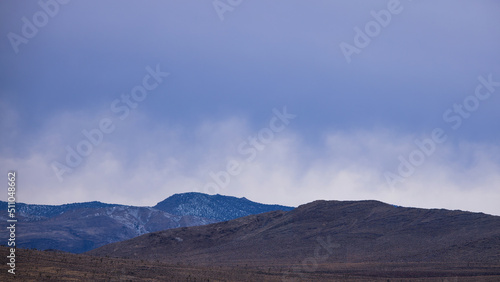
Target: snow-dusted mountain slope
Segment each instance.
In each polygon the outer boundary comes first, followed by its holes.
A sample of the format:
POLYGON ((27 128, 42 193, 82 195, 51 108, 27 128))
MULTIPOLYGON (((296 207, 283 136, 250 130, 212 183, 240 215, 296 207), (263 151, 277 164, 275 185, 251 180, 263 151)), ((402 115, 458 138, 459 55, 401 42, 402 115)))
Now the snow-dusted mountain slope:
MULTIPOLYGON (((186 193, 171 196, 154 207, 140 207, 94 202, 76 203, 61 205, 36 205, 16 203, 16 216, 18 220, 16 227, 16 247, 31 248, 44 250, 53 249, 77 253, 81 253, 111 243, 126 240, 147 233, 173 228, 203 225, 273 210, 290 210, 290 207, 267 205, 252 202, 244 198, 239 198, 217 195, 213 196, 197 193, 186 193)), ((6 223, 7 217, 7 202, 0 201, 0 219, 6 223)), ((0 236, 7 238, 8 229, 0 230, 0 236)))
POLYGON ((269 205, 253 202, 245 198, 239 198, 228 196, 218 195, 211 195, 193 192, 189 193, 176 194, 157 204, 154 208, 176 215, 189 215, 212 219, 219 221, 225 221, 249 215, 262 213, 277 210, 288 211, 293 209, 293 207, 282 206, 278 205, 269 205))

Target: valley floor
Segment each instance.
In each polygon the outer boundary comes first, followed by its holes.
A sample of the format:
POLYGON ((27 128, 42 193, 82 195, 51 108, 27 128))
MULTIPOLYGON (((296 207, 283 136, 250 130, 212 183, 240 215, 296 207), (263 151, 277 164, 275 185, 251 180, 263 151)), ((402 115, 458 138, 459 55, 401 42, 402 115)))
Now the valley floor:
MULTIPOLYGON (((452 265, 444 263, 360 263, 324 264, 308 268, 301 265, 263 265, 256 262, 243 265, 225 266, 204 266, 174 265, 158 261, 151 261, 97 257, 56 252, 16 249, 16 277, 7 272, 8 267, 4 262, 0 275, 0 281, 148 281, 395 281, 438 281, 442 282, 465 281, 500 281, 500 264, 496 265, 467 264, 461 265, 452 265)), ((6 258, 8 249, 0 246, 1 257, 6 258)))

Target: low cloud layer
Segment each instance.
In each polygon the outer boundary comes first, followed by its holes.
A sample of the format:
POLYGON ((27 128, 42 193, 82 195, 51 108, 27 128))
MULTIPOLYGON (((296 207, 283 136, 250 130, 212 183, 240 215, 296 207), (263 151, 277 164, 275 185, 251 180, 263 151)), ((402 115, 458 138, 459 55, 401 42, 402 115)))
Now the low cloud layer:
MULTIPOLYGON (((347 200, 374 199, 398 205, 431 208, 443 208, 479 211, 500 215, 498 188, 500 184, 500 148, 494 144, 455 142, 440 144, 424 163, 415 168, 414 173, 395 185, 389 185, 384 175, 388 171, 397 173, 400 156, 406 156, 417 148, 413 141, 426 136, 400 135, 387 129, 327 132, 317 146, 308 146, 294 128, 293 119, 282 132, 276 132, 268 144, 259 142, 259 132, 270 126, 264 122, 261 128, 252 128, 245 119, 235 118, 203 122, 192 129, 173 124, 155 124, 138 113, 130 121, 105 138, 81 164, 64 175, 61 183, 51 165, 53 161, 63 162, 66 151, 61 149, 85 137, 75 129, 74 136, 58 133, 60 128, 84 128, 94 121, 94 117, 73 117, 63 115, 52 120, 41 134, 34 139, 31 151, 22 156, 4 157, 0 167, 4 171, 18 169, 19 201, 40 204, 58 204, 96 200, 105 202, 150 206, 175 193, 194 191, 246 197, 256 201, 297 206, 316 199, 347 200), (255 155, 249 161, 251 154, 242 154, 238 148, 245 142, 248 148, 255 148, 255 155), (231 162, 240 163, 237 175, 228 174, 227 164, 231 162), (259 144, 258 149, 248 143, 254 136, 259 144)), ((271 108, 268 115, 270 120, 274 115, 271 108)))

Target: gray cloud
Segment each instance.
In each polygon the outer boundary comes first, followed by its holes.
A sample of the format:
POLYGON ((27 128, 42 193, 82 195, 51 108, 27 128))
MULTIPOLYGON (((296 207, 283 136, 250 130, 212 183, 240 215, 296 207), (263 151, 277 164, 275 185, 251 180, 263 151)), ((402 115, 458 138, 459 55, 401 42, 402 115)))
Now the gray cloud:
POLYGON ((220 21, 210 1, 161 1, 135 2, 72 1, 61 6, 57 14, 15 53, 7 36, 11 32, 22 34, 23 17, 30 19, 42 8, 35 2, 1 1, 0 6, 0 54, 3 63, 0 67, 0 128, 2 135, 0 166, 3 170, 18 169, 21 176, 19 184, 29 193, 19 194, 20 200, 35 203, 60 203, 91 200, 150 205, 173 193, 199 189, 209 181, 209 172, 223 169, 229 158, 241 158, 237 151, 238 144, 265 126, 273 108, 285 105, 299 117, 281 134, 221 192, 261 201, 295 205, 320 198, 339 199, 377 199, 404 205, 469 209, 498 214, 498 144, 500 132, 494 122, 499 119, 497 90, 454 132, 443 119, 442 113, 475 92, 478 76, 491 74, 500 82, 500 53, 498 3, 494 1, 400 1, 403 9, 348 65, 339 47, 340 42, 353 42, 356 27, 363 28, 373 17, 370 12, 386 9, 388 1, 283 1, 246 1, 220 21), (125 121, 116 123, 116 131, 104 137, 103 142, 60 184, 49 165, 54 160, 62 162, 66 154, 65 146, 74 146, 83 138, 81 130, 95 128, 101 119, 114 115, 109 110, 110 103, 139 83, 144 75, 144 67, 157 65, 172 74, 125 121), (407 156, 415 147, 414 138, 426 138, 436 126, 447 129, 448 140, 410 177, 393 190, 387 187, 382 173, 398 168, 398 155, 407 156), (137 190, 146 191, 138 198, 137 190))

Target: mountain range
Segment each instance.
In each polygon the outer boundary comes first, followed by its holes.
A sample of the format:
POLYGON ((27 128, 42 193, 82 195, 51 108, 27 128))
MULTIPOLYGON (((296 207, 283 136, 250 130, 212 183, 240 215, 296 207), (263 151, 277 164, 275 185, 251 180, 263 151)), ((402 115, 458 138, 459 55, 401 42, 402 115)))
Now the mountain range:
MULTIPOLYGON (((96 202, 55 206, 36 206, 19 204, 20 217, 19 242, 32 238, 34 243, 45 238, 67 237, 56 243, 79 250, 92 249, 82 254, 74 254, 52 250, 42 251, 19 248, 15 254, 19 259, 19 278, 28 281, 52 280, 56 277, 61 280, 126 281, 357 281, 500 281, 500 216, 455 210, 411 208, 396 206, 376 201, 315 201, 296 208, 258 204, 243 198, 187 193, 174 195, 152 207, 136 207, 106 204, 96 202), (105 239, 107 231, 113 235, 114 243, 107 244, 105 239), (77 240, 81 245, 71 245, 71 240, 77 240), (89 245, 82 244, 82 238, 87 238, 89 245)), ((10 252, 6 246, 0 246, 0 252, 4 257, 10 252)), ((0 279, 8 278, 6 272, 1 272, 0 279)))
MULTIPOLYGON (((197 226, 275 210, 291 210, 293 207, 260 204, 246 199, 219 195, 210 195, 199 193, 185 193, 183 194, 176 194, 162 201, 153 207, 141 207, 95 202, 77 203, 61 205, 35 205, 20 203, 16 203, 17 229, 17 237, 18 247, 44 250, 51 249, 77 253, 81 253, 111 243, 121 241, 151 232, 181 227, 197 226)), ((7 210, 7 202, 0 201, 0 209, 7 210)), ((0 215, 0 220, 6 221, 8 216, 5 212, 0 215)), ((0 236, 7 237, 7 230, 0 230, 0 236)))
POLYGON ((90 251, 90 255, 165 261, 190 265, 221 266, 251 265, 270 266, 300 265, 305 269, 322 267, 326 269, 336 263, 371 263, 380 262, 389 263, 432 262, 497 264, 500 262, 500 217, 485 214, 441 209, 427 209, 399 207, 376 201, 316 201, 299 207, 290 211, 273 211, 262 214, 247 216, 229 221, 187 228, 179 228, 150 233, 128 240, 107 245, 90 251))

